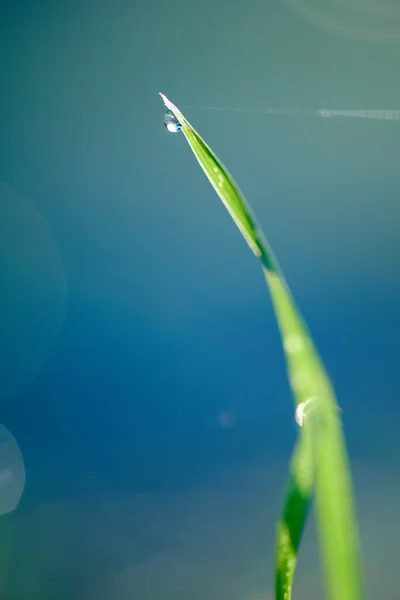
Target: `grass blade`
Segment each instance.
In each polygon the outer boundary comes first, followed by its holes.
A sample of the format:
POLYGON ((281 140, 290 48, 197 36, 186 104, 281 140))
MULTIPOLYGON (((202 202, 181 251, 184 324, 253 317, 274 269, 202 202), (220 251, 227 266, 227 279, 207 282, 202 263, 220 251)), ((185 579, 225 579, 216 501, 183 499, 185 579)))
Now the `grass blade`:
POLYGON ((278 527, 278 543, 276 573, 277 598, 289 600, 298 549, 313 490, 315 492, 316 514, 326 593, 329 600, 360 600, 363 596, 361 562, 351 483, 342 429, 334 393, 306 326, 295 304, 276 259, 249 205, 228 171, 175 105, 171 103, 165 95, 160 94, 166 107, 171 110, 182 126, 182 130, 194 154, 213 187, 229 212, 254 254, 260 258, 266 282, 269 288, 282 339, 289 379, 296 408, 296 417, 299 424, 299 439, 294 452, 282 517, 278 527))
POLYGON ((253 214, 251 209, 236 183, 226 168, 218 159, 211 149, 190 125, 176 106, 170 102, 166 96, 159 93, 166 107, 171 110, 182 125, 182 130, 200 165, 251 249, 256 256, 260 258, 267 269, 279 273, 278 264, 253 214))
POLYGON ((311 451, 311 440, 306 427, 304 432, 297 442, 293 453, 281 519, 278 524, 277 533, 275 586, 275 596, 277 600, 290 600, 292 593, 293 576, 297 562, 297 556, 305 524, 309 513, 314 487, 313 461, 311 451))

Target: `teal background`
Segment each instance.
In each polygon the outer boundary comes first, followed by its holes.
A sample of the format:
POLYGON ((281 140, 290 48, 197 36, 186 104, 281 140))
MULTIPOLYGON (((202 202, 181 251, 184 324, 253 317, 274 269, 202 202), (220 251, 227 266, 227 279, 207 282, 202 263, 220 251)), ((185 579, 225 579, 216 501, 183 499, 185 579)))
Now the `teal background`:
MULTIPOLYGON (((341 406, 353 469, 366 567, 368 599, 397 600, 398 505, 400 500, 398 420, 400 328, 399 248, 400 122, 267 116, 261 112, 197 111, 183 106, 275 107, 353 109, 400 109, 399 44, 394 41, 400 18, 394 7, 387 39, 324 20, 310 19, 291 2, 125 2, 4 1, 0 9, 1 92, 0 97, 0 320, 0 421, 16 437, 26 462, 26 488, 17 511, 0 519, 0 595, 6 600, 96 600, 136 598, 142 600, 272 600, 274 538, 288 462, 295 435, 294 414, 276 325, 260 268, 195 161, 182 136, 168 134, 162 125, 163 107, 157 92, 162 91, 178 106, 232 172, 263 225, 332 377, 341 406)), ((318 600, 322 595, 316 542, 312 522, 307 530, 295 584, 296 599, 318 600)), ((365 21, 367 10, 354 2, 355 23, 365 21)))

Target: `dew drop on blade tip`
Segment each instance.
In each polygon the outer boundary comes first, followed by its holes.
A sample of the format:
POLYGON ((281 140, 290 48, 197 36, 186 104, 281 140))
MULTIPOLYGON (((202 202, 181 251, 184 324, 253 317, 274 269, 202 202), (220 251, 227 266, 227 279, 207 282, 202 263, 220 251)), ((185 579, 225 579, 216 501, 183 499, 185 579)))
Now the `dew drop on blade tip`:
POLYGON ((164 116, 164 125, 169 132, 177 132, 181 131, 182 127, 182 125, 177 119, 171 110, 167 110, 164 116))

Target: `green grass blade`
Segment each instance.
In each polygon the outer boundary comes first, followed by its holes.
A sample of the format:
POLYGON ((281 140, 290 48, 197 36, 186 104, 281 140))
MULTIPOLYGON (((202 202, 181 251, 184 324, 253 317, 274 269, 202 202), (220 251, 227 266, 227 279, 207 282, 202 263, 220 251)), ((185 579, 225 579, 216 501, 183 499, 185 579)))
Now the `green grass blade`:
POLYGON ((182 125, 182 130, 194 154, 213 187, 225 206, 251 249, 256 256, 260 257, 265 267, 272 271, 279 272, 278 264, 261 230, 258 225, 250 207, 242 194, 233 178, 225 167, 219 160, 210 148, 191 126, 176 106, 170 102, 166 96, 160 93, 165 106, 171 110, 182 125))
POLYGON ((297 442, 293 453, 281 519, 278 523, 277 532, 276 564, 275 581, 275 596, 277 600, 289 600, 292 596, 292 588, 294 573, 297 562, 297 556, 305 524, 309 513, 314 487, 314 478, 311 439, 307 434, 308 428, 304 426, 304 431, 297 442))
POLYGON ((299 429, 300 440, 309 431, 311 443, 311 451, 306 454, 300 465, 314 473, 315 497, 317 524, 327 599, 332 600, 361 600, 363 596, 361 559, 351 483, 340 418, 333 390, 304 322, 286 286, 279 277, 264 268, 264 274, 269 287, 283 343, 286 358, 289 381, 295 401, 297 414, 303 414, 302 425, 299 429), (312 464, 303 465, 308 456, 312 464))
POLYGON ((314 475, 314 484, 317 522, 325 583, 326 594, 329 600, 360 600, 363 596, 361 562, 351 483, 341 424, 333 391, 307 329, 290 293, 275 257, 245 198, 227 170, 178 109, 164 95, 160 94, 167 108, 172 111, 182 126, 182 130, 194 154, 213 187, 231 215, 254 254, 260 258, 267 284, 269 288, 280 331, 287 364, 288 376, 294 399, 299 425, 299 441, 292 461, 289 482, 282 518, 278 530, 278 548, 276 580, 280 585, 278 598, 289 600, 297 552, 311 496, 314 475))

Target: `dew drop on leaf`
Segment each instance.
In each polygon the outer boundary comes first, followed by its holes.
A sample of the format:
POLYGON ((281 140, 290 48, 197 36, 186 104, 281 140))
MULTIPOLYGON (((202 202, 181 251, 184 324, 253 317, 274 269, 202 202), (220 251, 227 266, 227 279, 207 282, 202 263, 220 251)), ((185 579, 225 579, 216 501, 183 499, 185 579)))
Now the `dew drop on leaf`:
POLYGON ((167 110, 164 116, 164 125, 169 132, 177 132, 181 131, 182 127, 181 123, 180 123, 172 112, 171 110, 167 110))

